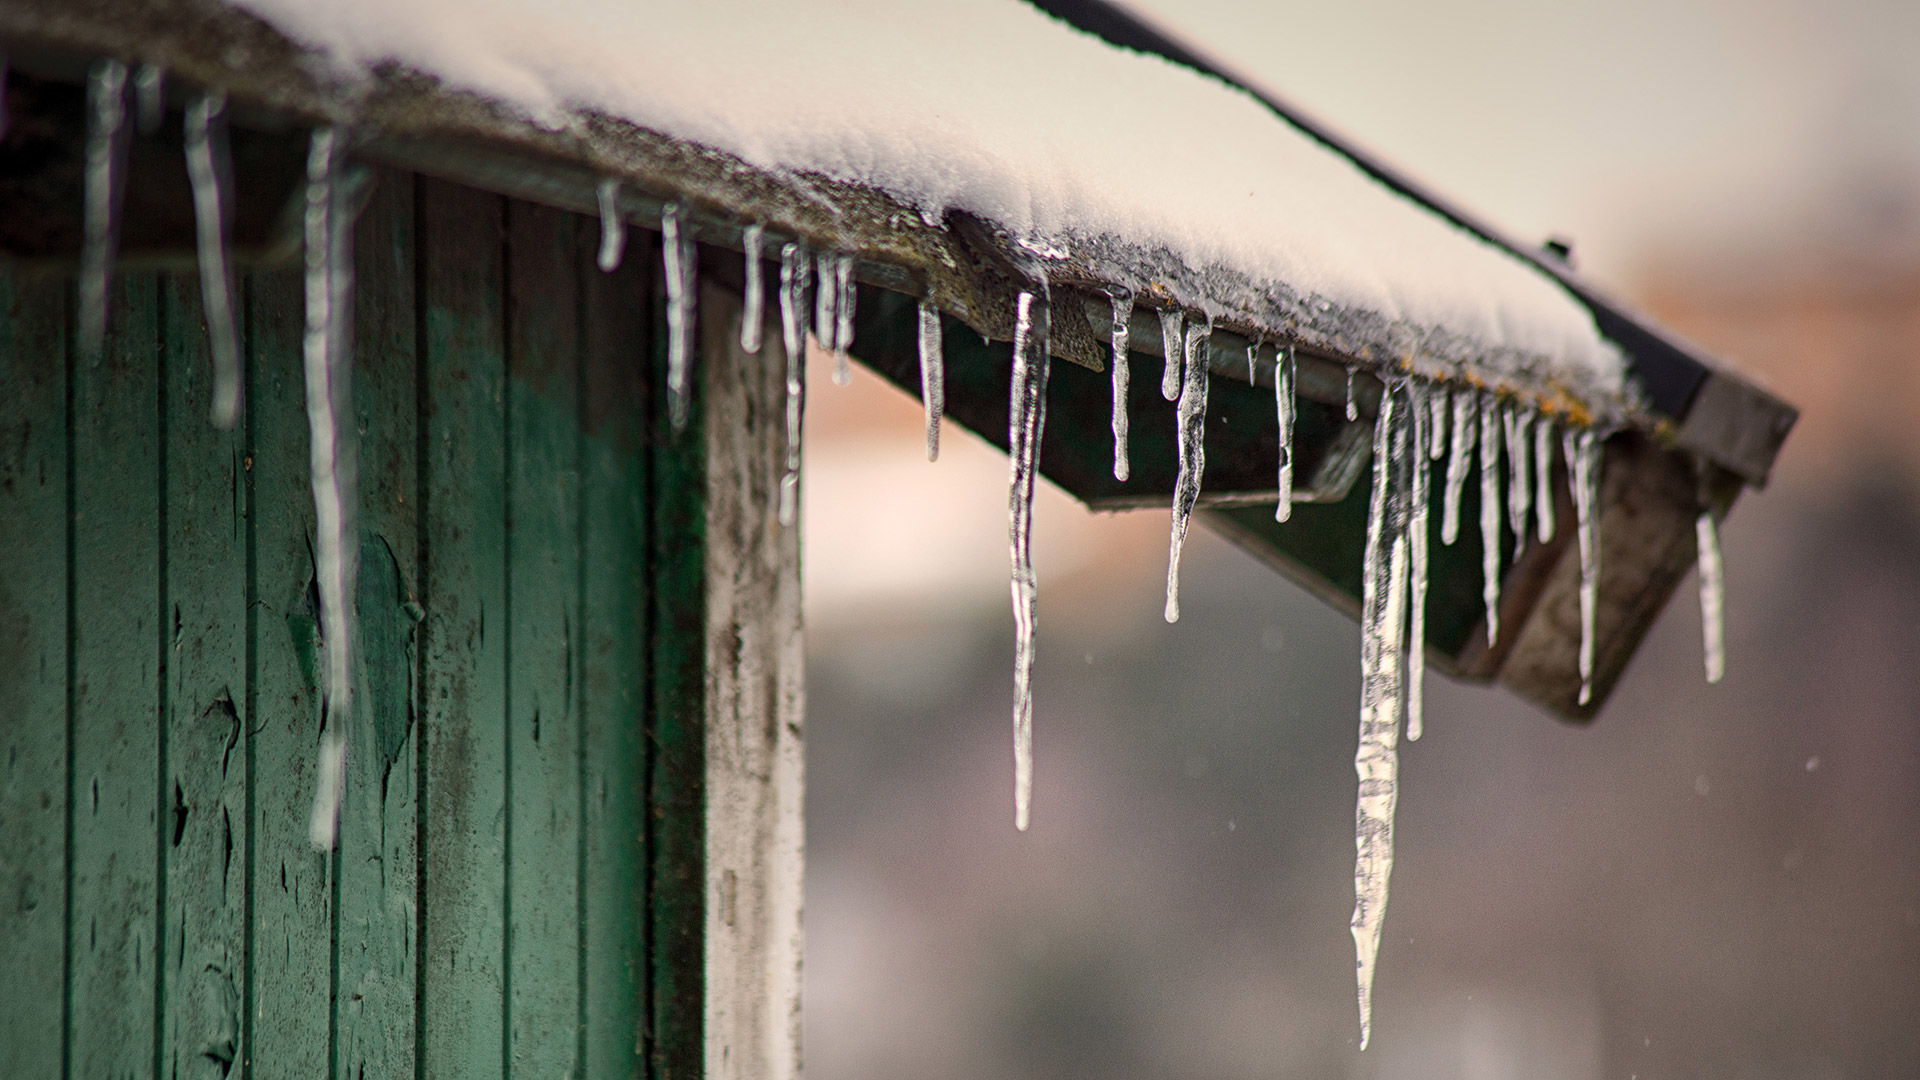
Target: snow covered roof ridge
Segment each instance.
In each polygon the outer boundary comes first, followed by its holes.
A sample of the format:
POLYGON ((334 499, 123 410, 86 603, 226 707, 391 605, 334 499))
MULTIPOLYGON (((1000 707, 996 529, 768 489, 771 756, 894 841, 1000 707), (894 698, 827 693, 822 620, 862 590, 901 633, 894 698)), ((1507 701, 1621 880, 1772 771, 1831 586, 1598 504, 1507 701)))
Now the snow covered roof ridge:
POLYGON ((860 257, 863 278, 927 295, 984 334, 1011 336, 1013 290, 950 224, 964 214, 1043 257, 1057 286, 1133 292, 1144 304, 1205 311, 1220 327, 1389 370, 1476 383, 1531 398, 1559 414, 1617 424, 1639 412, 1619 349, 1596 329, 1591 313, 1547 274, 1387 189, 1238 90, 1164 60, 1119 49, 1060 24, 1018 0, 761 5, 739 0, 633 5, 604 0, 232 0, 148 0, 132 5, 104 0, 8 4, 0 28, 160 63, 187 81, 224 86, 235 99, 354 126, 370 155, 441 174, 489 171, 499 189, 590 212, 598 175, 621 176, 635 217, 672 198, 704 211, 703 240, 730 244, 748 221, 860 257))

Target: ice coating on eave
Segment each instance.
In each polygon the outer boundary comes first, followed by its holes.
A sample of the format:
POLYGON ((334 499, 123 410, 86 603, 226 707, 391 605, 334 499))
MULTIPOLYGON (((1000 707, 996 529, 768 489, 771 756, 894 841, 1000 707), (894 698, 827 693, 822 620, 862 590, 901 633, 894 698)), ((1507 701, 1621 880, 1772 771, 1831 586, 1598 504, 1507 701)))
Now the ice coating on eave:
POLYGON ((738 0, 685 0, 639 5, 609 0, 229 0, 327 55, 347 75, 389 60, 438 76, 447 86, 493 98, 557 129, 582 113, 602 113, 717 149, 774 172, 805 171, 882 190, 931 216, 965 209, 1049 250, 1105 238, 1170 253, 1193 269, 1213 267, 1485 345, 1490 367, 1547 357, 1571 383, 1614 394, 1624 385, 1621 357, 1598 333, 1587 310, 1547 275, 1372 181, 1353 164, 1281 121, 1253 97, 1176 64, 1111 46, 1016 0, 871 0, 770 5, 738 0), (1141 153, 1142 134, 1166 130, 1221 152, 1203 155, 1141 153))

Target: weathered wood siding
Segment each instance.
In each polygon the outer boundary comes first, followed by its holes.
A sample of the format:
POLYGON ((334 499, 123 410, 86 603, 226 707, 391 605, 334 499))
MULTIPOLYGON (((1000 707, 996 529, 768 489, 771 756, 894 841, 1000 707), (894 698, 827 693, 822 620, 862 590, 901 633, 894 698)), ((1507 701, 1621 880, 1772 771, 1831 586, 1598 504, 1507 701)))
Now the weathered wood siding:
MULTIPOLYGON (((596 221, 431 179, 385 170, 358 225, 355 408, 361 438, 360 673, 338 850, 316 853, 306 840, 318 733, 320 660, 300 345, 304 303, 296 269, 247 273, 239 286, 250 394, 244 424, 227 433, 208 425, 209 376, 195 275, 127 272, 116 289, 113 340, 98 365, 77 358, 72 281, 0 272, 0 972, 0 1074, 12 1080, 64 1077, 698 1077, 708 1065, 706 1028, 731 1012, 708 1001, 707 933, 721 881, 761 911, 755 843, 717 843, 706 815, 710 754, 766 735, 783 771, 756 790, 789 817, 742 822, 780 852, 793 909, 776 911, 788 1006, 798 987, 798 540, 771 525, 779 382, 749 374, 782 369, 777 339, 701 397, 725 426, 747 419, 756 457, 734 453, 701 413, 676 437, 665 426, 656 241, 638 231, 618 272, 595 269, 596 221), (718 624, 752 655, 715 658, 718 624), (709 551, 709 507, 724 507, 722 546, 709 551), (732 742, 715 743, 708 717, 726 715, 732 742)), ((702 352, 725 359, 738 302, 718 293, 702 352)))

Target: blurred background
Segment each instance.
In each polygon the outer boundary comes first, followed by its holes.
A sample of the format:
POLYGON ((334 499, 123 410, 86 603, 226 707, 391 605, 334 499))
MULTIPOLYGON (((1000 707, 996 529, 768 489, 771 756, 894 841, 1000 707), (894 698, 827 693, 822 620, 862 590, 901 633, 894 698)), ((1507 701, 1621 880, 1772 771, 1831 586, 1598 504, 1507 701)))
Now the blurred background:
POLYGON ((1350 933, 1359 636, 1355 625, 1208 533, 1187 546, 1181 624, 1160 620, 1167 513, 1092 516, 1049 489, 1036 510, 1040 617, 1034 826, 1013 832, 1004 458, 950 427, 937 465, 923 460, 918 404, 861 372, 847 390, 811 373, 805 534, 809 670, 806 1058, 815 1080, 1342 1077, 1505 1078, 1829 1078, 1920 1075, 1920 260, 1920 5, 1907 0, 1482 0, 1474 3, 1139 0, 1133 7, 1521 240, 1569 237, 1583 272, 1762 381, 1804 411, 1768 490, 1742 500, 1726 525, 1729 663, 1721 686, 1702 684, 1696 585, 1685 582, 1603 714, 1587 729, 1561 724, 1502 692, 1432 680, 1426 738, 1403 748, 1396 865, 1369 1050, 1358 1053, 1350 933))

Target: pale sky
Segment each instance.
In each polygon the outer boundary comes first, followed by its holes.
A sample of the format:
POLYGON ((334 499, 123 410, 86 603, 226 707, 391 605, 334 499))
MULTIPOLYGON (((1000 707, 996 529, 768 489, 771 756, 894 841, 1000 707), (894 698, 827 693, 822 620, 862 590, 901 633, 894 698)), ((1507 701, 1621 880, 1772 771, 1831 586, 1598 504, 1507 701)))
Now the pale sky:
POLYGON ((1304 109, 1518 240, 1536 241, 1553 232, 1572 235, 1582 267, 1601 281, 1627 287, 1635 260, 1650 246, 1717 240, 1785 226, 1871 170, 1920 181, 1920 0, 1616 0, 1557 3, 1540 0, 1266 0, 1125 0, 1136 10, 1304 109))

